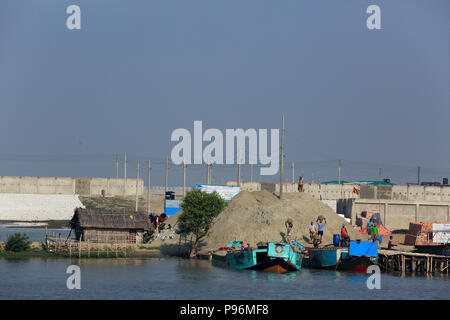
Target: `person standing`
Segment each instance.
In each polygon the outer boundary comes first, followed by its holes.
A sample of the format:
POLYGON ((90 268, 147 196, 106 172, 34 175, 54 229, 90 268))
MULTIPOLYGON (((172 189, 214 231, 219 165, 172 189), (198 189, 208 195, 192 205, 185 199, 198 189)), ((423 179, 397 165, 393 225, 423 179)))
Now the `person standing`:
POLYGON ((303 180, 301 176, 299 178, 298 187, 298 191, 300 192, 304 192, 303 184, 303 180))
POLYGON ((309 227, 310 239, 310 241, 312 244, 317 231, 316 226, 311 220, 309 227))
POLYGON ((320 242, 322 242, 323 233, 324 231, 324 227, 326 224, 326 219, 324 218, 322 219, 318 219, 317 221, 318 231, 318 235, 320 239, 320 242))
POLYGON ((378 229, 376 223, 373 223, 372 232, 372 241, 375 242, 377 241, 378 233, 378 229))
POLYGON ((395 250, 393 247, 397 245, 393 244, 393 238, 392 234, 389 238, 388 247, 387 249, 390 250, 395 250))
POLYGON ((367 224, 367 228, 368 240, 371 240, 372 238, 373 225, 373 221, 374 220, 370 219, 367 224))
POLYGON ((348 232, 344 224, 342 224, 341 231, 341 246, 348 246, 350 239, 348 235, 348 232))

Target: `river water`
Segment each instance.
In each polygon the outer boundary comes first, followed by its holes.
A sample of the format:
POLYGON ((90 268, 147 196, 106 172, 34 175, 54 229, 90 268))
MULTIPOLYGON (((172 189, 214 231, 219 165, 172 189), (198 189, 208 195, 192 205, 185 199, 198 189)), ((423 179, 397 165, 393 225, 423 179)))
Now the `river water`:
MULTIPOLYGON (((321 270, 305 269, 294 273, 280 274, 252 271, 235 271, 212 266, 208 260, 189 260, 166 257, 141 259, 99 259, 37 258, 18 260, 0 259, 0 299, 367 299, 450 299, 450 279, 446 276, 435 275, 431 276, 408 275, 404 276, 382 273, 380 281, 381 289, 368 289, 366 283, 369 275, 353 273, 321 270), (70 275, 65 272, 70 265, 79 265, 81 273, 81 290, 68 290, 66 283, 67 279, 70 275)), ((46 229, 18 229, 19 232, 26 232, 32 241, 42 241, 46 229)), ((1 228, 0 233, 3 242, 6 233, 13 233, 18 230, 6 229, 1 228)), ((66 230, 55 230, 67 235, 66 230)))
POLYGON ((236 271, 214 267, 208 260, 187 260, 175 258, 131 259, 91 259, 87 260, 67 259, 46 259, 35 258, 26 260, 0 260, 0 299, 218 299, 450 299, 450 282, 448 277, 434 276, 400 276, 388 274, 381 274, 381 289, 368 289, 366 283, 369 275, 321 270, 304 269, 296 273, 280 274, 252 271, 236 271), (81 290, 67 290, 66 281, 70 275, 65 272, 70 264, 80 265, 81 283, 81 290))

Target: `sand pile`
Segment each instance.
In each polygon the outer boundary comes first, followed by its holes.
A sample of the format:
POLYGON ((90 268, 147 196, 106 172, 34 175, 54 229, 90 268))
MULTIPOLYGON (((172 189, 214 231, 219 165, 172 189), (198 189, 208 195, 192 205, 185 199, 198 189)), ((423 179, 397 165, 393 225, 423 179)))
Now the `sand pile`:
POLYGON ((295 222, 290 238, 295 238, 302 244, 309 246, 309 225, 311 221, 316 222, 318 215, 326 217, 327 223, 324 229, 323 244, 328 244, 332 243, 333 234, 339 234, 342 224, 346 225, 351 239, 362 239, 361 235, 346 221, 325 204, 307 194, 301 193, 284 194, 282 201, 274 194, 264 190, 256 192, 241 192, 235 196, 224 211, 216 218, 208 236, 200 249, 202 253, 215 250, 227 244, 234 238, 246 242, 255 247, 258 242, 282 241, 286 230, 284 224, 289 217, 295 222))

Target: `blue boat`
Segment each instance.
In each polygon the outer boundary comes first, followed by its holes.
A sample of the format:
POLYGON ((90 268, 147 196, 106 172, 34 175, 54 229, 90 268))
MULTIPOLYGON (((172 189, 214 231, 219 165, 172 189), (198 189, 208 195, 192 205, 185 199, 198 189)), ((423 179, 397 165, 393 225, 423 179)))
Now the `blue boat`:
POLYGON ((311 248, 307 249, 307 253, 301 265, 306 268, 316 268, 332 270, 338 270, 360 272, 366 273, 369 266, 377 263, 377 242, 359 241, 350 241, 350 246, 348 247, 332 246, 332 245, 319 248, 311 248))
POLYGON ((269 243, 258 245, 258 249, 243 249, 239 246, 230 246, 228 250, 224 250, 218 251, 212 254, 212 264, 216 266, 239 270, 255 270, 275 272, 286 272, 297 271, 301 269, 303 257, 300 246, 279 242, 269 242, 269 243))

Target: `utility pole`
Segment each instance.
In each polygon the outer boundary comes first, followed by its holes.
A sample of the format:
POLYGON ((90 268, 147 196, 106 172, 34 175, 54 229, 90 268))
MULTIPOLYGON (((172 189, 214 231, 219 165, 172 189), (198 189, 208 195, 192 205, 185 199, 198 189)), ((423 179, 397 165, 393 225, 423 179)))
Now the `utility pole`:
POLYGON ((186 159, 184 159, 183 164, 183 197, 187 196, 186 195, 186 159))
POLYGON ((150 176, 151 166, 151 162, 152 161, 148 160, 147 172, 148 174, 147 178, 148 182, 147 183, 147 213, 150 214, 150 199, 151 195, 150 190, 150 176))
POLYGON ((250 164, 250 181, 253 182, 253 164, 250 164))
POLYGON ((169 191, 168 190, 168 158, 166 158, 165 176, 165 192, 169 191))
POLYGON ((117 154, 116 155, 116 179, 120 178, 119 177, 119 158, 117 154))
POLYGON ((293 160, 292 161, 292 182, 294 185, 295 181, 295 164, 293 160))
POLYGON ((211 184, 211 169, 210 154, 208 154, 207 172, 207 183, 208 185, 211 184))
POLYGON ((125 198, 126 194, 126 178, 127 180, 126 176, 127 162, 127 155, 125 152, 124 159, 124 182, 123 195, 125 198))
POLYGON ((135 210, 137 213, 138 209, 138 189, 139 179, 140 167, 140 163, 138 159, 137 167, 137 171, 136 186, 136 197, 135 210))
POLYGON ((126 170, 127 172, 127 155, 125 152, 124 159, 124 179, 128 178, 127 177, 126 172, 127 174, 126 170))
POLYGON ((280 199, 282 199, 283 189, 283 177, 284 151, 284 135, 285 127, 284 129, 285 124, 284 115, 282 115, 282 124, 281 143, 280 162, 280 199))
POLYGON ((416 181, 418 181, 417 184, 420 185, 420 174, 421 168, 422 167, 418 166, 418 170, 417 177, 418 180, 416 181))
POLYGON ((239 187, 241 184, 240 180, 241 178, 241 173, 240 169, 241 171, 240 161, 241 163, 240 154, 241 149, 239 147, 238 152, 237 158, 238 166, 238 170, 237 183, 239 187))
POLYGON ((382 169, 380 166, 378 171, 379 181, 380 181, 382 180, 381 176, 382 178, 382 169))
POLYGON ((341 180, 341 160, 338 160, 338 184, 340 184, 341 180))

